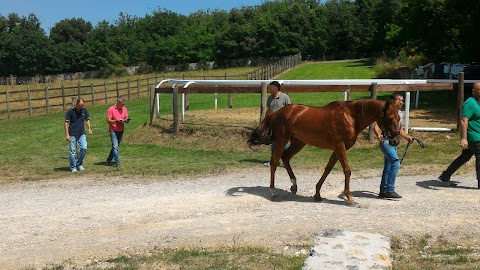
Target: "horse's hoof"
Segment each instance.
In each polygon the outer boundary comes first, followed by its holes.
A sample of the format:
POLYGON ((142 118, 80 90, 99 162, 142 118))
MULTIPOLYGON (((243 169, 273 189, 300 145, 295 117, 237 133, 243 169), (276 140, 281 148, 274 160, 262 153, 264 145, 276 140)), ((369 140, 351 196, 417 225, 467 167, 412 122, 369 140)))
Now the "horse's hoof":
POLYGON ((315 194, 313 197, 315 201, 322 201, 322 199, 320 195, 319 194, 315 194))
POLYGON ((297 185, 293 186, 292 185, 290 189, 293 194, 296 194, 298 189, 297 190, 297 185))
POLYGON ((279 197, 277 194, 275 194, 271 196, 271 201, 278 201, 279 197))
POLYGON ((352 207, 360 208, 360 205, 357 203, 353 201, 347 201, 347 206, 352 207))

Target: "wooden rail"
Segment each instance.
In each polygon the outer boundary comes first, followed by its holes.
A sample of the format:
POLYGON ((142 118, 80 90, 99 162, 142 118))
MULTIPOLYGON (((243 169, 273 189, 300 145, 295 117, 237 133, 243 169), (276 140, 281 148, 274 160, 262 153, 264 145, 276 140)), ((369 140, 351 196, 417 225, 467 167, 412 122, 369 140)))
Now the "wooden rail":
MULTIPOLYGON (((431 83, 409 84, 381 84, 373 83, 369 85, 282 85, 282 92, 289 93, 329 92, 371 92, 371 98, 377 99, 377 92, 396 91, 444 91, 442 90, 452 91, 456 89, 456 84, 452 83, 431 83)), ((263 120, 266 106, 267 98, 266 83, 264 82, 260 85, 198 85, 192 84, 185 88, 184 86, 168 87, 161 87, 152 89, 153 96, 151 101, 150 124, 152 124, 155 116, 154 112, 155 108, 157 93, 166 93, 173 94, 175 90, 176 95, 173 95, 173 104, 178 104, 178 94, 205 93, 256 93, 260 94, 260 120, 263 120)), ((179 110, 174 108, 172 112, 174 116, 174 131, 176 134, 179 130, 179 110)), ((370 141, 373 137, 373 128, 370 126, 370 141)), ((459 95, 462 95, 462 105, 463 103, 463 89, 459 95)))

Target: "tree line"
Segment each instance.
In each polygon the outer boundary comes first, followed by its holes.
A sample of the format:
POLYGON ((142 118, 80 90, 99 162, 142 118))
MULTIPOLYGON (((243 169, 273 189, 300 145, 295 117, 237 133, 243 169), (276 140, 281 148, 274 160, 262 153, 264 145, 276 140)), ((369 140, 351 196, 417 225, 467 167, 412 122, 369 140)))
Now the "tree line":
POLYGON ((255 64, 261 64, 277 57, 302 53, 303 57, 315 60, 325 60, 370 57, 396 57, 401 53, 407 56, 420 56, 427 61, 475 62, 480 60, 479 37, 475 31, 480 28, 480 0, 342 0, 277 0, 265 2, 257 6, 249 6, 228 10, 201 10, 185 16, 165 9, 159 9, 143 17, 131 16, 122 12, 113 24, 103 20, 95 26, 81 18, 68 18, 55 23, 48 36, 34 13, 25 18, 12 13, 5 16, 0 13, 0 76, 16 75, 21 76, 41 75, 96 70, 107 76, 124 66, 139 66, 142 72, 162 71, 166 65, 186 65, 194 61, 202 66, 213 60, 220 67, 242 66, 251 61, 255 64))

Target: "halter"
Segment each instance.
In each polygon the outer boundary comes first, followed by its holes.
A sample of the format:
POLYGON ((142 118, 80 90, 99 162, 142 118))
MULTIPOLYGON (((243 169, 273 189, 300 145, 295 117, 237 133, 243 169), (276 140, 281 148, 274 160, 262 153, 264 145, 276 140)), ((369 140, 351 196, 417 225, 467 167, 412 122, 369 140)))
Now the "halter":
POLYGON ((386 112, 388 108, 389 107, 385 106, 381 114, 381 117, 382 121, 381 121, 383 128, 381 128, 383 138, 386 140, 388 139, 390 145, 394 145, 392 139, 397 136, 401 134, 400 133, 399 131, 392 131, 387 129, 386 120, 387 120, 386 113, 386 112))

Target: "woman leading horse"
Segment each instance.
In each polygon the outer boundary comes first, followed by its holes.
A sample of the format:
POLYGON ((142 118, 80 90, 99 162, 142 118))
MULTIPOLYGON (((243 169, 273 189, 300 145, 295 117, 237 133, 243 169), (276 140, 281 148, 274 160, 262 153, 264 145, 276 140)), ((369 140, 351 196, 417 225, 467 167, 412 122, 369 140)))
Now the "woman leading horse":
POLYGON ((371 124, 376 122, 381 130, 391 138, 390 143, 397 146, 400 140, 398 130, 399 116, 397 107, 393 105, 391 101, 366 100, 344 102, 336 101, 322 107, 315 107, 300 105, 288 105, 266 117, 253 131, 248 141, 249 146, 274 143, 274 148, 270 163, 270 170, 271 174, 270 189, 272 193, 272 199, 276 199, 275 186, 275 172, 281 158, 292 182, 291 191, 295 194, 297 190, 296 178, 290 165, 291 158, 301 150, 306 144, 325 149, 333 150, 324 172, 316 186, 315 200, 321 201, 320 190, 325 180, 337 161, 341 163, 345 177, 344 193, 347 198, 347 203, 352 205, 353 201, 349 187, 351 171, 348 162, 346 153, 355 143, 360 132, 371 124), (285 151, 285 146, 290 140, 290 147, 285 151))

